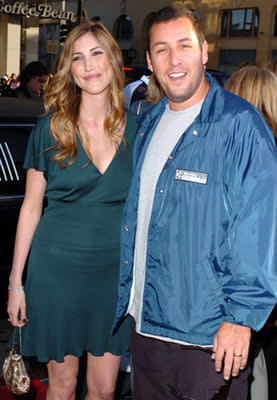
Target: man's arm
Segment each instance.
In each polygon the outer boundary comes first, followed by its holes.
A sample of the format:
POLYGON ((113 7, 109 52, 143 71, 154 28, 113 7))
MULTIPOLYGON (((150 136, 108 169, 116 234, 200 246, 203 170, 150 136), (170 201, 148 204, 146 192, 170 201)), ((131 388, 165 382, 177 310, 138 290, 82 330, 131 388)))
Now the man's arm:
POLYGON ((237 123, 238 131, 235 137, 233 147, 225 157, 224 179, 226 202, 230 215, 230 222, 228 228, 228 239, 230 252, 225 270, 225 283, 223 289, 223 301, 225 316, 215 335, 213 349, 214 353, 212 357, 215 361, 215 367, 218 372, 224 367, 224 379, 229 379, 231 375, 236 376, 247 364, 251 333, 251 328, 258 331, 264 324, 276 302, 277 284, 277 214, 276 210, 277 198, 277 152, 272 139, 272 134, 257 114, 250 115, 237 123))

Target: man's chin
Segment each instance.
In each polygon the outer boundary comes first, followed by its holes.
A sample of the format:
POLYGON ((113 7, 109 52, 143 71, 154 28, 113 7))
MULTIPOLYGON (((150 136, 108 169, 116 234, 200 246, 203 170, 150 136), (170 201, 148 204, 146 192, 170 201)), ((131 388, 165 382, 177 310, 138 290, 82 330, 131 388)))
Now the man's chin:
POLYGON ((169 93, 167 96, 169 101, 173 103, 177 103, 178 104, 186 102, 190 97, 191 96, 183 95, 185 94, 180 95, 169 93))

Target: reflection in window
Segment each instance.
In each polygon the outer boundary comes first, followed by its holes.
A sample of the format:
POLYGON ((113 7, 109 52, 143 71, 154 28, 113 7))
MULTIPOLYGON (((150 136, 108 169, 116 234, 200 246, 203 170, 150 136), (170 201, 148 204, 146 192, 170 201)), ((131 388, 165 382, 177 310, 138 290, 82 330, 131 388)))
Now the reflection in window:
POLYGON ((259 8, 248 8, 246 9, 240 9, 224 10, 222 14, 221 25, 221 37, 228 37, 257 36, 258 32, 259 22, 259 8))
POLYGON ((133 36, 133 25, 131 20, 129 16, 127 15, 120 15, 115 22, 114 31, 115 38, 118 40, 132 40, 133 36))

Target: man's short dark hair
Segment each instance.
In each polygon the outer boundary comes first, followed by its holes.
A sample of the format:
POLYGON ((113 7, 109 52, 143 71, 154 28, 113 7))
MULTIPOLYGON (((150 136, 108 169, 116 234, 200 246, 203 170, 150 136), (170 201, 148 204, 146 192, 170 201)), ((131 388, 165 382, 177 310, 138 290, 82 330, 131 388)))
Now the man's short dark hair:
POLYGON ((203 42, 205 41, 205 36, 201 26, 200 19, 196 12, 184 6, 180 5, 170 5, 163 8, 156 12, 153 12, 148 15, 146 23, 147 43, 147 50, 150 51, 150 32, 152 27, 157 24, 167 22, 178 19, 183 17, 188 18, 191 22, 193 26, 197 36, 200 48, 202 49, 203 42))
POLYGON ((19 77, 20 84, 26 86, 30 80, 34 77, 40 77, 46 75, 48 75, 48 70, 44 64, 42 62, 38 61, 33 61, 25 66, 25 67, 22 71, 19 77))

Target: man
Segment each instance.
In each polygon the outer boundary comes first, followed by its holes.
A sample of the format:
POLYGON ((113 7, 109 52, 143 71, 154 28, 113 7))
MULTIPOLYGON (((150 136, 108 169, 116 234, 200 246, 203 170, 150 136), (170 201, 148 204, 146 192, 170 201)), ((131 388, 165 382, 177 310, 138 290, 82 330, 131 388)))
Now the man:
POLYGON ((134 102, 138 100, 141 100, 145 98, 145 95, 149 81, 149 76, 143 75, 142 75, 140 79, 136 81, 130 83, 124 87, 124 98, 125 108, 129 110, 134 102))
POLYGON ((42 100, 43 96, 43 89, 46 84, 48 80, 48 71, 44 64, 38 61, 35 61, 30 63, 24 68, 19 77, 20 85, 16 90, 16 97, 24 97, 42 100))
POLYGON ((204 400, 214 398, 219 392, 229 400, 246 400, 249 369, 247 364, 251 330, 260 330, 276 302, 276 241, 277 159, 273 136, 260 114, 248 103, 221 88, 209 74, 205 74, 205 65, 208 59, 208 48, 199 20, 192 12, 182 7, 169 6, 155 13, 149 22, 148 65, 167 96, 141 118, 135 150, 135 170, 123 217, 121 256, 121 268, 115 326, 125 314, 130 313, 135 318, 131 347, 133 362, 134 400, 150 399, 154 400, 177 399, 204 400))

